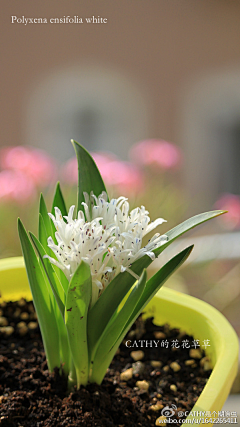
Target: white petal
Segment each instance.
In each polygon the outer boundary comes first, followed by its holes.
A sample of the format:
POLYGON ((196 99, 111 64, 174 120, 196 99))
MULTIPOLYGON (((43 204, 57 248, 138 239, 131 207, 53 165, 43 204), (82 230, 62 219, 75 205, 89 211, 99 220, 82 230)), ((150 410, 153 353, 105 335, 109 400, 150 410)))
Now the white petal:
POLYGON ((153 262, 155 259, 155 254, 153 252, 149 251, 147 251, 146 254, 147 255, 152 259, 153 262))
POLYGON ((144 231, 144 235, 145 235, 154 229, 159 225, 160 225, 164 222, 165 222, 167 221, 161 218, 160 218, 158 219, 157 219, 148 225, 145 232, 144 231))

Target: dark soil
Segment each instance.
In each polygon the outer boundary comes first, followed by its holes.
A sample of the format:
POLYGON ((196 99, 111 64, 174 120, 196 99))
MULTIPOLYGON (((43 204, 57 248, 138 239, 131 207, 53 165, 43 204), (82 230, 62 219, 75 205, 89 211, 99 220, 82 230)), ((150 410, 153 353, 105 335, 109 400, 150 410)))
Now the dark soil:
POLYGON ((123 427, 166 425, 172 424, 160 424, 159 417, 163 416, 162 409, 167 406, 176 405, 178 411, 191 411, 210 374, 209 364, 202 351, 193 352, 192 338, 176 329, 169 329, 168 324, 160 327, 153 324, 150 318, 145 323, 139 318, 118 351, 101 385, 91 384, 67 394, 67 380, 61 376, 57 368, 53 373, 49 373, 34 309, 31 302, 21 301, 0 304, 0 426, 18 427, 23 426, 31 427, 50 426, 123 427), (131 340, 131 345, 138 344, 139 347, 127 348, 126 339, 131 340), (173 340, 178 340, 180 349, 173 348, 173 340), (184 340, 188 340, 191 348, 184 348, 184 340), (139 340, 148 340, 148 346, 142 341, 143 348, 139 340), (160 346, 168 340, 168 348, 160 346), (160 342, 156 348, 153 340, 160 342), (152 348, 149 343, 152 339, 152 348))

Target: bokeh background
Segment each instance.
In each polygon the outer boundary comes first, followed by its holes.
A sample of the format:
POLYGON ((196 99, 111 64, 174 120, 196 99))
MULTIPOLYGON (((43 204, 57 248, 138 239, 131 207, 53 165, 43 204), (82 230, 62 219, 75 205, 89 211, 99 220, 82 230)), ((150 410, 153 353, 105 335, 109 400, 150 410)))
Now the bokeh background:
MULTIPOLYGON (((239 174, 240 160, 240 2, 229 0, 118 0, 55 0, 38 2, 30 0, 12 0, 1 5, 2 53, 1 57, 0 176, 0 258, 21 255, 16 228, 16 219, 19 215, 27 227, 36 233, 39 191, 43 192, 50 204, 55 181, 60 180, 69 206, 76 201, 76 165, 70 139, 74 138, 91 151, 105 179, 110 195, 127 195, 132 206, 143 204, 149 209, 152 219, 161 216, 169 221, 162 228, 161 233, 192 215, 217 208, 228 210, 228 214, 203 226, 189 234, 158 262, 162 263, 177 250, 195 241, 195 249, 188 262, 167 285, 200 298, 220 309, 240 335, 240 178, 239 174), (107 18, 107 24, 11 24, 11 17, 61 18, 65 16, 84 18, 93 16, 107 18)), ((240 392, 239 380, 235 385, 234 391, 240 392)), ((159 266, 154 264, 150 274, 159 266)))

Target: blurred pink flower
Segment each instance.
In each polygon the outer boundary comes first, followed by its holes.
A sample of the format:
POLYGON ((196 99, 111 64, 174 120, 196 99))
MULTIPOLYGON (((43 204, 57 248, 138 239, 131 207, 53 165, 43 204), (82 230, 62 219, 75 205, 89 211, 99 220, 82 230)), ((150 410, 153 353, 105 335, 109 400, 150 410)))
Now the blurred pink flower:
POLYGON ((22 172, 38 186, 44 187, 56 179, 57 172, 57 168, 55 163, 44 151, 30 147, 20 146, 13 147, 7 147, 2 149, 0 153, 0 165, 2 169, 9 169, 17 171, 22 172))
POLYGON ((235 229, 240 228, 240 196, 231 194, 229 193, 225 193, 215 204, 215 208, 218 209, 225 210, 229 211, 225 214, 219 217, 220 220, 221 218, 222 223, 227 229, 231 230, 235 229))
MULTIPOLYGON (((115 186, 121 192, 126 194, 133 193, 143 190, 143 178, 141 173, 137 167, 131 163, 122 161, 112 154, 95 152, 91 154, 97 165, 102 176, 104 183, 108 186, 115 186)), ((78 179, 77 162, 76 158, 71 158, 66 164, 63 169, 63 177, 65 181, 70 184, 76 184, 78 179)))
POLYGON ((14 201, 19 203, 23 203, 29 200, 34 197, 36 193, 34 184, 26 175, 19 171, 11 170, 5 170, 0 172, 0 200, 2 199, 5 201, 14 201))
POLYGON ((130 151, 130 158, 134 161, 141 165, 153 165, 160 168, 164 169, 164 170, 177 168, 180 164, 182 159, 181 151, 177 146, 172 143, 162 140, 152 139, 141 141, 133 146, 130 151))
POLYGON ((117 187, 119 192, 123 194, 135 193, 143 190, 143 179, 140 171, 133 165, 129 162, 125 162, 118 160, 110 162, 105 165, 104 169, 99 168, 103 178, 104 182, 108 185, 112 185, 117 187))
POLYGON ((75 157, 70 159, 63 165, 61 174, 63 179, 65 183, 72 185, 77 184, 78 180, 78 169, 77 160, 75 157))

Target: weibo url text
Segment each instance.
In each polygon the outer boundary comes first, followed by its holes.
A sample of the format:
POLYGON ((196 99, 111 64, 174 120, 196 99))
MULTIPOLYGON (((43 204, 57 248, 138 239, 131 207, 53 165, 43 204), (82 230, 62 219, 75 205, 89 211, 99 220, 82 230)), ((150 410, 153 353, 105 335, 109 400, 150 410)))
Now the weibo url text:
POLYGON ((168 418, 164 421, 164 423, 166 422, 172 424, 218 424, 238 424, 237 418, 202 418, 194 419, 196 418, 188 419, 190 418, 184 419, 178 419, 168 418))
POLYGON ((169 423, 170 424, 191 424, 196 425, 211 424, 238 424, 237 417, 237 412, 235 411, 200 411, 178 411, 176 404, 171 404, 171 406, 167 406, 162 409, 160 418, 158 418, 158 425, 169 423), (174 415, 176 416, 179 418, 175 418, 174 415), (185 416, 186 418, 182 418, 185 416))

